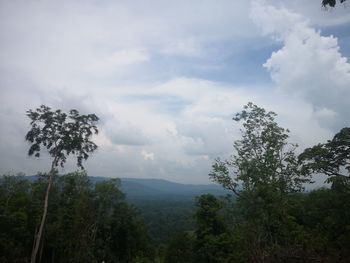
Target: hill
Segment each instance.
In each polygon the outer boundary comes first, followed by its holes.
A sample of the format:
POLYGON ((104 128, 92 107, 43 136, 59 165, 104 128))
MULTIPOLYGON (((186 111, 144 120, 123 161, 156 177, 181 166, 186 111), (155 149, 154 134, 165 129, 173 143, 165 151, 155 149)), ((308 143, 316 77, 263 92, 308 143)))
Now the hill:
MULTIPOLYGON (((185 184, 177 183, 162 179, 151 179, 129 178, 120 178, 121 184, 121 191, 125 194, 127 199, 135 199, 141 198, 152 199, 156 198, 157 199, 163 196, 167 196, 169 198, 176 198, 180 197, 187 198, 191 198, 203 194, 209 193, 215 195, 224 195, 228 192, 221 187, 217 185, 213 184, 185 184)), ((106 177, 88 176, 92 183, 100 182, 102 181, 109 180, 112 178, 106 177)), ((31 181, 35 180, 37 176, 26 176, 31 181)))
POLYGON ((176 197, 182 196, 183 197, 192 197, 207 193, 210 193, 216 195, 225 195, 226 192, 219 186, 212 184, 204 185, 206 184, 184 184, 176 183, 161 179, 147 179, 121 178, 121 190, 125 193, 127 198, 130 199, 139 197, 150 198, 162 196, 166 195, 176 197))

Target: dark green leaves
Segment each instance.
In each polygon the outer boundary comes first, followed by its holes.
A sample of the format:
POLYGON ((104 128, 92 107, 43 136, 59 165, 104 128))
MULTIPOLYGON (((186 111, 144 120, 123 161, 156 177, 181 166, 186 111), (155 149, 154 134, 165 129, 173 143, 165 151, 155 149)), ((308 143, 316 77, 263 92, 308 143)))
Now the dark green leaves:
POLYGON ((350 127, 344 128, 333 137, 333 139, 328 141, 327 143, 319 144, 310 148, 305 149, 303 153, 299 157, 299 161, 302 166, 302 172, 305 174, 318 173, 322 173, 329 176, 328 182, 334 182, 346 184, 349 184, 350 180, 350 127))
POLYGON ((31 128, 24 138, 32 144, 28 152, 29 157, 30 156, 40 157, 41 146, 46 148, 51 157, 54 159, 53 167, 57 167, 59 165, 63 166, 66 161, 68 155, 73 154, 77 156, 77 165, 83 169, 83 161, 88 159, 90 153, 97 149, 97 145, 90 140, 93 134, 97 134, 98 130, 96 124, 99 119, 95 114, 80 115, 78 111, 73 109, 69 111, 69 114, 64 113, 60 110, 53 111, 50 107, 43 105, 34 110, 28 110, 27 115, 30 119, 31 128))
MULTIPOLYGON (((337 2, 338 1, 334 0, 322 0, 322 6, 325 7, 329 6, 331 7, 335 7, 335 6, 337 2)), ((339 0, 338 2, 343 3, 347 0, 339 0)))
MULTIPOLYGON (((49 207, 45 230, 43 236, 43 245, 41 249, 40 262, 68 262, 72 263, 91 262, 155 262, 145 258, 152 256, 147 232, 142 221, 133 207, 126 203, 119 188, 119 181, 115 179, 108 180, 93 184, 84 171, 62 175, 54 175, 49 207)), ((16 263, 29 262, 28 257, 32 248, 33 236, 34 232, 37 227, 37 222, 41 217, 42 198, 45 193, 48 175, 43 173, 36 180, 30 181, 24 176, 0 176, 0 262, 7 262, 16 263)))

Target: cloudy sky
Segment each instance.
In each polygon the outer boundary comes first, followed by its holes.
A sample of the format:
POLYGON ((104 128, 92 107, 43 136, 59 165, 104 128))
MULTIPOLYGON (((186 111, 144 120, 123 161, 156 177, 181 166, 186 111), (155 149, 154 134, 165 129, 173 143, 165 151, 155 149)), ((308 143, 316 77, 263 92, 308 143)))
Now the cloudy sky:
MULTIPOLYGON (((350 96, 350 6, 340 5, 332 10, 323 10, 319 0, 278 0, 264 1, 154 0, 144 1, 86 0, 66 1, 22 0, 0 0, 0 174, 22 172, 28 174, 49 170, 49 158, 34 159, 26 156, 28 147, 24 137, 29 128, 29 120, 25 114, 26 110, 35 108, 42 104, 66 110, 74 108, 83 113, 96 113, 100 118, 100 133, 95 139, 100 148, 85 165, 90 176, 161 178, 187 183, 207 183, 211 164, 216 157, 228 157, 232 151, 232 142, 239 137, 239 126, 230 119, 249 101, 277 113, 279 123, 291 130, 291 141, 300 143, 300 149, 331 138, 341 127, 349 126, 350 96)), ((69 162, 63 172, 74 170, 74 162, 69 162)))

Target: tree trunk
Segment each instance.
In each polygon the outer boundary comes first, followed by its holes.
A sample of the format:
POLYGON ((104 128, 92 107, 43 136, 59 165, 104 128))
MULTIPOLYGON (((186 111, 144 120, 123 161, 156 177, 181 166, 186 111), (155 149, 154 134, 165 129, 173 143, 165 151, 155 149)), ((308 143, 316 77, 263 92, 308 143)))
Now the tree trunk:
POLYGON ((54 171, 54 169, 55 159, 52 164, 51 170, 49 174, 49 180, 48 185, 46 191, 44 205, 43 213, 39 229, 37 233, 35 234, 33 248, 31 258, 31 263, 36 263, 37 258, 37 254, 39 249, 43 231, 47 215, 48 206, 48 202, 50 190, 52 183, 52 178, 54 171))

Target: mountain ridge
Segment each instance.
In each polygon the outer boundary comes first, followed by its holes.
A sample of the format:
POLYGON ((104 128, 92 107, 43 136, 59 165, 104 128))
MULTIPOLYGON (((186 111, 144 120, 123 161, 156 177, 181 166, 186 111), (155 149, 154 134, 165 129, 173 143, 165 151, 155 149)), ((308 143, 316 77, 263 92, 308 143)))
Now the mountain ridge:
MULTIPOLYGON (((121 191, 125 194, 127 199, 136 199, 140 198, 149 199, 165 197, 194 197, 202 194, 225 195, 229 192, 218 185, 212 184, 184 184, 170 181, 165 179, 147 178, 117 178, 94 176, 87 176, 93 184, 100 182, 109 180, 114 179, 120 179, 120 187, 121 191)), ((30 176, 25 176, 32 181, 36 180, 37 176, 34 175, 30 176)))

